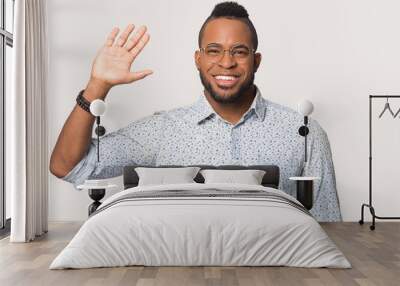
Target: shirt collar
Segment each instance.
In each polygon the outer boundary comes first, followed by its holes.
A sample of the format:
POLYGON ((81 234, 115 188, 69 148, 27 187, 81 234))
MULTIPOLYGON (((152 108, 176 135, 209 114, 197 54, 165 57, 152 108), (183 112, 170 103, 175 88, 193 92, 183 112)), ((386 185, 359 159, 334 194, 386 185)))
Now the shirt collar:
MULTIPOLYGON (((215 110, 212 107, 204 95, 205 94, 201 94, 198 98, 196 102, 192 106, 192 107, 196 113, 193 118, 195 123, 199 123, 207 119, 216 114, 215 110)), ((253 110, 260 121, 263 121, 264 119, 266 108, 265 103, 267 102, 263 98, 260 91, 256 85, 256 95, 250 107, 245 116, 253 110)))
POLYGON ((266 108, 266 102, 263 98, 260 91, 256 85, 256 95, 250 108, 250 110, 253 108, 257 116, 260 121, 263 121, 264 119, 266 108))

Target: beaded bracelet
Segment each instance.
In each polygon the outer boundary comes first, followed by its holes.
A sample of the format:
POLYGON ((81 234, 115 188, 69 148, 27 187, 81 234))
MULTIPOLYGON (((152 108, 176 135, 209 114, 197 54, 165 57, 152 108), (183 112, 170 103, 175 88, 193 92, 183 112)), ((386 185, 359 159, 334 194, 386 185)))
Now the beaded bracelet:
POLYGON ((81 90, 78 95, 76 99, 77 104, 78 104, 81 108, 89 113, 91 113, 90 110, 90 102, 86 100, 83 96, 83 94, 85 90, 81 90))

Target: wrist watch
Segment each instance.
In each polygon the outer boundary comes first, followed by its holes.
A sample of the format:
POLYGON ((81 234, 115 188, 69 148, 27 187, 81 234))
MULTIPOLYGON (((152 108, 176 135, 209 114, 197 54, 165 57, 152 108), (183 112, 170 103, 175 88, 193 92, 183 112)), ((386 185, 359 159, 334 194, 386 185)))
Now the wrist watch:
POLYGON ((80 91, 76 99, 77 104, 84 110, 89 113, 91 114, 90 109, 90 102, 83 97, 83 94, 85 90, 84 89, 80 91))

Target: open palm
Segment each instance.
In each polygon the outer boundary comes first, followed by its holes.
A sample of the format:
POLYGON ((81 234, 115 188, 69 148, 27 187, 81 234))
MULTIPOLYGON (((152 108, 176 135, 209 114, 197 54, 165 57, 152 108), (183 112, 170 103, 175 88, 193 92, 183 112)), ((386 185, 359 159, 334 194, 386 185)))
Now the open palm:
POLYGON ((112 30, 105 44, 99 51, 94 61, 92 69, 91 76, 94 79, 99 80, 108 86, 111 87, 115 85, 130 83, 143 78, 152 73, 152 70, 146 70, 135 72, 130 71, 132 65, 135 59, 147 43, 149 40, 149 36, 146 32, 146 27, 143 26, 139 28, 133 36, 129 38, 129 36, 134 29, 134 25, 130 24, 118 38, 116 41, 116 37, 119 31, 117 27, 112 30))

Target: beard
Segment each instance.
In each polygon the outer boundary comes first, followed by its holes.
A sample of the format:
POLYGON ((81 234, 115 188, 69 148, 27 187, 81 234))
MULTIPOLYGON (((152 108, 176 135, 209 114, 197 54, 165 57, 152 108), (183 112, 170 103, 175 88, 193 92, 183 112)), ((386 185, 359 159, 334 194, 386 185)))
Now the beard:
POLYGON ((232 103, 236 102, 240 97, 241 99, 241 95, 248 91, 253 85, 254 83, 255 73, 253 72, 248 80, 241 84, 239 90, 235 93, 227 97, 225 97, 221 95, 213 89, 210 82, 209 82, 201 71, 199 71, 201 82, 205 89, 211 96, 214 100, 220 103, 232 103))

